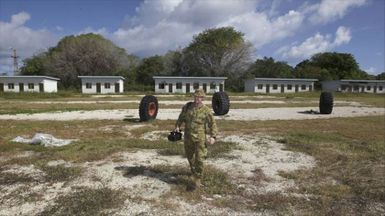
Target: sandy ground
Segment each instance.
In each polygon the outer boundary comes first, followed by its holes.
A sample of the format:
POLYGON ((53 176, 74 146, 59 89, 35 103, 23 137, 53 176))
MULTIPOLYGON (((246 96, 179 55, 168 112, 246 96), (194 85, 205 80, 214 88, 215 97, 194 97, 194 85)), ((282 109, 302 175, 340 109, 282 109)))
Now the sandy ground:
MULTIPOLYGON (((247 109, 231 109, 227 115, 223 116, 216 116, 217 119, 234 120, 288 120, 311 119, 345 117, 352 117, 376 115, 384 115, 385 108, 341 106, 343 107, 334 107, 332 114, 326 115, 307 113, 311 110, 318 111, 318 107, 293 107, 271 108, 247 109)), ((54 112, 30 114, 0 115, 0 119, 5 120, 50 120, 59 121, 82 120, 92 119, 101 120, 119 120, 139 118, 139 114, 137 109, 121 109, 117 110, 105 110, 83 111, 59 112, 54 112)), ((157 116, 157 119, 162 120, 176 120, 181 110, 182 109, 160 109, 157 116)))
MULTIPOLYGON (((207 197, 202 197, 202 201, 194 204, 190 203, 182 197, 164 196, 171 191, 173 186, 168 182, 172 181, 173 176, 153 173, 149 170, 145 171, 143 175, 129 176, 123 175, 123 171, 129 167, 150 167, 155 165, 182 166, 188 167, 187 160, 181 156, 163 156, 158 154, 156 150, 139 150, 134 152, 121 152, 101 161, 79 164, 73 164, 63 161, 52 161, 47 164, 52 166, 63 164, 67 166, 80 166, 86 168, 82 176, 70 182, 60 182, 52 184, 47 183, 26 185, 20 184, 5 187, 0 189, 2 201, 0 205, 0 215, 36 215, 49 205, 53 204, 56 197, 70 193, 73 186, 82 186, 97 188, 103 185, 113 189, 123 189, 131 199, 127 199, 122 207, 114 210, 114 215, 233 215, 266 215, 266 212, 262 213, 246 211, 238 212, 228 208, 219 208, 212 205, 211 201, 225 200, 231 198, 218 195, 207 197), (13 192, 17 191, 27 186, 28 190, 23 191, 22 196, 28 196, 28 194, 41 194, 41 200, 31 202, 19 203, 15 202, 15 198, 9 196, 13 192), (173 209, 167 209, 156 203, 161 199, 164 203, 177 203, 173 209), (115 157, 120 162, 113 162, 115 157)), ((277 142, 273 138, 259 134, 252 136, 241 136, 235 135, 219 138, 224 141, 237 143, 239 148, 231 152, 224 158, 208 159, 205 163, 231 174, 231 181, 247 195, 255 196, 273 191, 285 193, 289 189, 295 187, 294 181, 278 176, 278 170, 291 171, 302 169, 309 169, 316 165, 315 159, 310 156, 285 150, 283 145, 277 142), (256 185, 252 178, 256 170, 261 170, 266 177, 260 184, 256 185)), ((24 167, 14 166, 9 167, 5 172, 23 173, 37 179, 41 178, 42 172, 32 165, 24 167)))
MULTIPOLYGON (((140 104, 140 100, 96 100, 92 101, 31 101, 27 102, 23 101, 12 101, 12 103, 35 104, 131 104, 140 104)), ((285 104, 308 103, 318 103, 320 102, 315 100, 297 101, 293 101, 271 100, 231 100, 231 104, 285 104)), ((183 105, 190 101, 187 100, 185 101, 165 100, 159 100, 158 103, 165 105, 183 105)), ((353 106, 362 106, 362 104, 358 102, 344 101, 334 101, 334 105, 353 106)), ((210 105, 211 101, 205 101, 205 105, 210 105)))

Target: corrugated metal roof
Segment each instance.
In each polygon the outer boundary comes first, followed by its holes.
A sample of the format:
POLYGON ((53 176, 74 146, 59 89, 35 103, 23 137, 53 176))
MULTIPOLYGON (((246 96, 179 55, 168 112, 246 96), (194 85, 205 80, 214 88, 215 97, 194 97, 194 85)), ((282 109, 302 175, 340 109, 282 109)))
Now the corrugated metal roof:
POLYGON ((105 78, 116 79, 122 79, 124 80, 125 78, 121 76, 78 76, 78 78, 90 78, 101 79, 105 78))
POLYGON ((226 77, 190 77, 174 76, 153 76, 153 79, 218 79, 223 80, 228 78, 226 77))
POLYGON ((259 80, 274 81, 318 81, 318 79, 309 79, 293 78, 256 78, 253 80, 259 80))
POLYGON ((59 81, 60 79, 55 77, 45 76, 30 76, 28 75, 24 76, 20 75, 18 76, 0 76, 0 78, 42 78, 46 79, 55 80, 59 81))

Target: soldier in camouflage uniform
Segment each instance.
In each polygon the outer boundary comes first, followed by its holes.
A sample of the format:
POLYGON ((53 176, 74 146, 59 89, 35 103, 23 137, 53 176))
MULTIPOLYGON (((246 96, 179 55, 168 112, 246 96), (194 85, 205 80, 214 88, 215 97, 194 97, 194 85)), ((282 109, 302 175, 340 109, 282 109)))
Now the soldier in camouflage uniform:
POLYGON ((185 123, 184 143, 185 151, 191 170, 192 174, 191 178, 194 184, 188 189, 194 190, 201 185, 200 181, 202 177, 203 167, 203 161, 207 155, 207 144, 211 145, 215 143, 217 132, 217 126, 210 108, 204 105, 202 102, 205 95, 204 91, 201 89, 197 89, 194 94, 194 102, 189 102, 183 107, 175 126, 175 131, 179 131, 182 123, 185 123), (206 136, 207 133, 210 136, 206 136))

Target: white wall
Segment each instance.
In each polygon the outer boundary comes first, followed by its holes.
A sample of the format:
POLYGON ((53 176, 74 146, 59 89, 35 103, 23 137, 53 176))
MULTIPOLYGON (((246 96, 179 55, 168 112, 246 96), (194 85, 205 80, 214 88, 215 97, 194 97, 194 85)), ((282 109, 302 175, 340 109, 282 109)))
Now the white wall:
POLYGON ((213 93, 220 90, 220 84, 223 84, 223 89, 225 88, 224 83, 226 81, 222 80, 205 78, 199 78, 195 79, 187 78, 186 79, 182 78, 167 78, 163 79, 159 78, 156 79, 155 80, 155 92, 158 93, 186 93, 187 91, 187 86, 186 84, 190 83, 190 91, 188 92, 194 92, 194 83, 199 83, 199 88, 203 90, 203 84, 207 85, 206 89, 206 93, 213 93), (181 89, 177 89, 176 83, 182 83, 182 87, 181 89), (159 86, 160 83, 165 83, 164 88, 165 89, 160 89, 159 86), (215 83, 215 89, 211 89, 210 87, 211 83, 215 83), (172 92, 169 91, 170 86, 168 85, 172 84, 172 92))
POLYGON ((81 78, 82 82, 82 93, 88 94, 92 94, 97 93, 97 83, 100 83, 100 86, 101 94, 115 93, 115 83, 119 83, 119 93, 122 93, 124 90, 124 83, 122 79, 116 78, 81 78), (89 83, 91 83, 91 88, 86 88, 86 84, 89 83), (105 88, 105 84, 108 83, 110 84, 110 88, 105 88))
POLYGON ((256 80, 252 79, 254 80, 246 80, 245 83, 245 91, 248 92, 263 93, 267 93, 267 89, 269 89, 269 93, 281 93, 282 91, 282 86, 283 88, 283 93, 292 93, 296 92, 296 85, 297 87, 298 85, 298 90, 297 92, 303 92, 307 91, 314 90, 314 82, 312 81, 282 80, 256 80), (302 89, 302 85, 306 85, 304 89, 302 89), (289 85, 291 85, 291 89, 289 89, 289 85), (259 89, 260 85, 262 85, 261 88, 260 87, 259 89), (277 87, 274 89, 275 85, 277 87))
POLYGON ((347 92, 351 92, 362 93, 360 92, 369 93, 374 93, 374 89, 376 88, 376 93, 385 93, 385 83, 372 82, 368 81, 367 83, 358 83, 360 82, 354 83, 345 82, 338 80, 334 80, 332 81, 323 81, 322 84, 322 89, 325 91, 332 91, 347 92), (354 88, 357 86, 358 90, 354 88), (381 89, 380 91, 381 87, 382 85, 382 91, 381 89), (368 91, 368 87, 370 87, 369 89, 368 91))
POLYGON ((57 81, 51 80, 45 80, 43 81, 44 85, 44 92, 48 92, 50 93, 57 92, 57 81))
POLYGON ((6 78, 0 78, 0 83, 4 83, 4 92, 20 92, 20 83, 24 83, 24 92, 40 92, 39 88, 39 84, 43 82, 44 88, 44 92, 57 92, 57 81, 44 78, 45 77, 8 77, 6 78), (14 87, 14 89, 10 89, 8 88, 10 83, 13 83, 14 87), (28 84, 33 84, 33 88, 29 88, 28 84))

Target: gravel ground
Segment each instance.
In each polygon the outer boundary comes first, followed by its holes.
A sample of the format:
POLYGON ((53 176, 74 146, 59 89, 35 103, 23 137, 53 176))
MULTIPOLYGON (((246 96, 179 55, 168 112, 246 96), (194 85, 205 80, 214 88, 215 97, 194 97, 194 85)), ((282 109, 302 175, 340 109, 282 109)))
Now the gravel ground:
MULTIPOLYGON (((227 115, 223 116, 216 116, 217 119, 234 120, 289 120, 312 119, 325 118, 348 117, 354 117, 376 115, 384 115, 385 108, 341 106, 343 107, 334 107, 332 114, 328 115, 323 115, 309 112, 312 110, 318 112, 318 107, 293 107, 271 108, 247 109, 231 109, 227 115)), ((0 119, 5 120, 46 120, 63 121, 96 119, 103 120, 118 120, 139 118, 139 114, 137 109, 120 109, 118 110, 104 110, 82 111, 60 112, 53 112, 30 114, 0 115, 0 119)), ((157 119, 162 120, 176 120, 181 110, 182 109, 160 109, 157 116, 157 119)))
MULTIPOLYGON (((163 178, 172 178, 166 174, 157 174, 144 172, 143 175, 125 176, 123 171, 128 167, 151 167, 156 165, 177 166, 189 167, 186 158, 179 156, 162 156, 155 150, 138 150, 134 152, 120 152, 104 160, 79 164, 73 164, 61 160, 48 162, 49 165, 65 164, 67 166, 80 166, 86 168, 81 177, 69 182, 59 182, 52 184, 46 183, 38 184, 32 183, 28 185, 24 184, 18 184, 11 187, 0 188, 0 215, 38 215, 47 206, 53 203, 58 196, 70 193, 74 186, 83 186, 91 188, 98 188, 102 184, 112 189, 121 189, 130 197, 137 197, 133 199, 127 199, 121 209, 116 209, 112 215, 271 215, 264 212, 255 212, 248 210, 236 211, 229 208, 222 208, 212 205, 212 201, 228 200, 230 197, 215 195, 208 197, 202 197, 201 202, 191 203, 181 197, 164 196, 172 190, 172 185, 163 178), (15 203, 10 194, 26 186, 29 188, 21 195, 27 197, 31 194, 42 194, 41 199, 33 202, 15 203), (171 210, 155 203, 161 199, 165 203, 178 203, 171 210), (114 158, 118 158, 120 162, 114 162, 114 158)), ((281 170, 292 171, 300 169, 309 169, 315 166, 316 162, 313 157, 300 153, 296 153, 284 150, 284 146, 271 137, 261 134, 256 134, 252 136, 233 135, 219 138, 224 141, 237 143, 239 148, 227 154, 226 158, 214 158, 206 160, 208 164, 231 174, 231 180, 238 188, 242 188, 245 192, 251 195, 256 195, 272 192, 285 192, 295 185, 293 181, 279 176, 278 172, 281 170), (262 181, 258 186, 251 178, 256 170, 262 170, 268 179, 262 181)), ((5 172, 21 173, 39 179, 42 173, 37 167, 31 165, 27 166, 16 166, 8 167, 5 172)))

